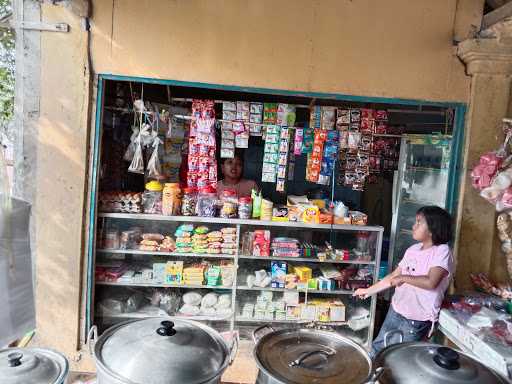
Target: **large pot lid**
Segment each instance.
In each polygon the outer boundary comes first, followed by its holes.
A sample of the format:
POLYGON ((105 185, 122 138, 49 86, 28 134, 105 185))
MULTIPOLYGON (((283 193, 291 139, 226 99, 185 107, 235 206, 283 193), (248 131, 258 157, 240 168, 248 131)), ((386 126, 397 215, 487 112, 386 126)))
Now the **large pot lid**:
POLYGON ((134 320, 118 324, 108 329, 98 340, 94 348, 98 368, 121 380, 139 384, 196 383, 203 383, 213 378, 223 371, 229 362, 229 353, 227 345, 220 335, 213 329, 202 324, 185 319, 169 318, 164 320, 160 317, 140 320, 134 320))
POLYGON ((324 384, 362 383, 368 379, 371 371, 371 361, 367 353, 361 346, 342 336, 333 332, 311 329, 285 329, 266 334, 258 342, 254 352, 259 368, 278 382, 290 384, 297 384, 318 382, 324 384))
POLYGON ((374 367, 384 367, 383 373, 379 378, 379 384, 402 383, 409 383, 413 382, 418 384, 427 383, 462 383, 466 384, 509 383, 509 381, 474 359, 463 353, 440 345, 424 342, 395 343, 381 351, 376 357, 374 363, 374 367))
POLYGON ((63 384, 68 373, 68 363, 66 358, 59 353, 48 349, 38 348, 7 348, 0 351, 0 383, 5 384, 63 384))

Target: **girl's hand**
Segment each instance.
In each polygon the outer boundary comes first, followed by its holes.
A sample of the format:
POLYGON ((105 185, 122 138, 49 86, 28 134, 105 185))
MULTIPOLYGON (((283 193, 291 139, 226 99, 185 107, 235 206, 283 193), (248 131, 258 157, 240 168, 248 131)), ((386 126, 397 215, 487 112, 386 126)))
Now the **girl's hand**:
POLYGON ((366 299, 369 295, 368 294, 368 289, 364 288, 358 288, 353 294, 353 296, 356 296, 362 299, 366 299))
POLYGON ((398 287, 402 285, 404 282, 402 275, 397 275, 399 276, 393 277, 390 281, 390 285, 394 287, 398 287))

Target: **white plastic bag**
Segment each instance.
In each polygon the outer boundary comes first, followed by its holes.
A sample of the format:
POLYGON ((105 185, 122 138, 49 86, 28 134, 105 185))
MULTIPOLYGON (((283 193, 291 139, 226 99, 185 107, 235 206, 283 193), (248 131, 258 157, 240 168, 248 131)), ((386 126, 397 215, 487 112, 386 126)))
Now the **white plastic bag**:
POLYGON ((145 124, 140 127, 139 133, 135 141, 136 149, 131 163, 128 169, 129 172, 144 174, 144 163, 142 151, 142 143, 145 137, 149 137, 149 125, 145 124))
POLYGON ((218 300, 218 294, 214 293, 215 292, 210 292, 203 297, 201 301, 201 307, 204 308, 214 307, 217 304, 218 300))
POLYGON ((152 147, 153 147, 153 151, 149 161, 148 162, 148 176, 153 178, 157 178, 161 176, 161 167, 159 158, 158 153, 159 146, 162 142, 157 135, 154 139, 154 141, 152 147))
POLYGON ((185 304, 188 304, 194 306, 198 306, 201 304, 202 296, 197 292, 188 292, 183 295, 182 299, 185 304))
POLYGON ((11 197, 2 150, 0 148, 0 348, 21 337, 26 333, 35 329, 35 310, 32 274, 32 264, 30 248, 29 231, 30 206, 27 202, 11 197))
POLYGON ((137 144, 136 146, 136 141, 139 134, 139 129, 136 125, 132 126, 132 134, 130 138, 130 144, 129 144, 125 153, 123 157, 125 161, 132 161, 136 150, 137 144))

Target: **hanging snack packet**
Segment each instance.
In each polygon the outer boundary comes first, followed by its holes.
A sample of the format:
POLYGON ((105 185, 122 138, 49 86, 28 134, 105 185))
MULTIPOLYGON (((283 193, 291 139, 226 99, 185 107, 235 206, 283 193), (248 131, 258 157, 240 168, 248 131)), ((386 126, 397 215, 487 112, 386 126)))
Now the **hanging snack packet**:
POLYGON ((337 113, 336 111, 337 116, 336 123, 337 127, 348 126, 350 123, 350 110, 346 109, 337 109, 337 113))
POLYGON ((222 103, 223 111, 236 111, 237 107, 235 102, 227 101, 223 101, 222 103))
POLYGON ((369 152, 371 149, 372 140, 372 136, 370 135, 362 135, 359 144, 359 148, 360 150, 369 152))
POLYGON ((309 127, 313 129, 317 129, 321 128, 321 107, 319 106, 313 106, 310 110, 310 122, 309 127))
POLYGON ((276 124, 277 118, 277 103, 264 103, 263 118, 263 122, 266 124, 276 124))
POLYGON ((361 118, 361 111, 358 109, 351 109, 350 112, 350 122, 353 123, 359 123, 361 118))
POLYGON ((321 128, 325 130, 330 130, 334 129, 336 118, 336 109, 337 108, 333 107, 324 106, 321 110, 321 128))
POLYGON ((293 151, 294 155, 299 156, 302 154, 302 145, 303 141, 304 133, 303 129, 299 128, 295 129, 294 145, 294 149, 293 151))
POLYGON ((357 132, 349 132, 348 139, 348 147, 350 152, 357 152, 359 148, 359 144, 361 139, 361 133, 357 132))
POLYGON ((379 110, 375 111, 375 120, 383 120, 387 121, 388 119, 388 112, 385 110, 379 110))
POLYGON ((304 132, 303 147, 303 151, 301 152, 308 154, 312 152, 314 141, 314 130, 312 129, 305 129, 304 132))

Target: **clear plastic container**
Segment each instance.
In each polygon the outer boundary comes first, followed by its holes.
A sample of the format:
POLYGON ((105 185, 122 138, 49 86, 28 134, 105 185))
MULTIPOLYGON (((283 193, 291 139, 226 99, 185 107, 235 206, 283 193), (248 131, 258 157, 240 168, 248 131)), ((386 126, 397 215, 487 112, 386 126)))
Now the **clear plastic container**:
POLYGON ((217 196, 214 188, 210 187, 200 188, 197 200, 196 211, 197 215, 203 217, 215 217, 217 209, 217 196))
POLYGON ((115 230, 107 230, 103 241, 103 248, 106 249, 111 249, 115 250, 120 248, 120 240, 119 233, 117 229, 113 229, 115 230))
POLYGON ((145 191, 142 198, 143 202, 143 207, 144 213, 151 214, 162 214, 162 192, 150 191, 145 191))
POLYGON ((196 215, 197 193, 197 189, 193 188, 185 188, 182 200, 181 210, 181 214, 185 216, 192 216, 196 215))
POLYGON ((162 215, 179 215, 181 212, 181 190, 178 183, 166 183, 163 190, 162 195, 162 215))
POLYGON ((227 189, 222 192, 221 198, 220 196, 221 204, 220 217, 225 218, 236 218, 238 215, 238 203, 237 194, 235 190, 227 189))
POLYGON ((151 181, 146 184, 146 189, 142 196, 142 201, 144 213, 153 214, 162 214, 162 192, 163 186, 157 181, 151 181))
POLYGON ((252 215, 252 198, 250 197, 241 197, 238 202, 238 214, 240 219, 251 219, 252 215))

